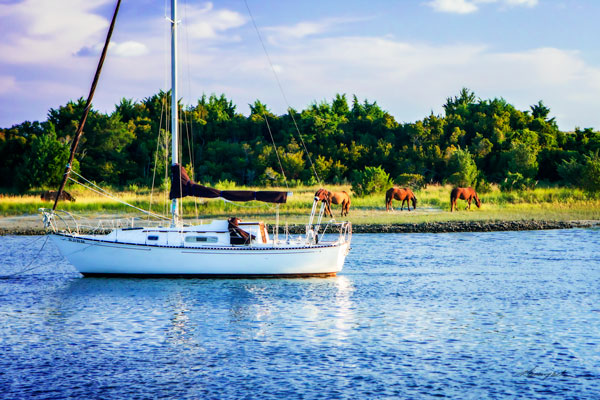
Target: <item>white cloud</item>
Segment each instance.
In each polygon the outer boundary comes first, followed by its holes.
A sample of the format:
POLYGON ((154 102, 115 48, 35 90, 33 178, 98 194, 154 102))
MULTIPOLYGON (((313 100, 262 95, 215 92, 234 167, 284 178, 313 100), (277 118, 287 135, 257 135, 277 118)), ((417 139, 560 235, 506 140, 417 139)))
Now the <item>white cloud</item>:
POLYGON ((475 12, 478 9, 476 5, 466 0, 434 0, 426 4, 428 5, 436 11, 441 12, 464 14, 475 12))
MULTIPOLYGON (((432 109, 437 113, 443 113, 442 105, 445 98, 457 94, 462 87, 467 87, 483 98, 502 97, 524 111, 541 99, 549 106, 563 129, 571 129, 576 125, 599 126, 600 122, 593 112, 583 116, 579 110, 590 110, 590 101, 600 91, 600 69, 587 65, 578 52, 551 48, 541 48, 522 51, 500 53, 482 45, 433 45, 408 43, 385 37, 371 37, 306 38, 293 48, 274 48, 270 56, 282 72, 280 80, 292 107, 302 109, 312 102, 331 98, 337 93, 346 93, 376 101, 401 121, 408 122, 424 118, 432 109)), ((285 113, 286 108, 266 60, 258 56, 238 53, 220 54, 218 66, 210 63, 202 66, 203 73, 202 84, 191 84, 198 91, 225 93, 241 107, 257 98, 267 103, 275 113, 285 113)))
POLYGON ((134 41, 126 41, 121 43, 115 43, 113 49, 113 46, 109 46, 109 51, 113 51, 117 56, 126 57, 132 57, 144 55, 148 53, 148 49, 144 44, 134 41))
MULTIPOLYGON (((120 43, 110 41, 108 54, 120 57, 132 57, 141 56, 147 54, 149 51, 146 45, 142 43, 134 41, 127 41, 120 43)), ((84 57, 91 56, 97 56, 101 53, 104 46, 104 42, 99 42, 92 46, 85 46, 75 53, 75 55, 84 57)))
POLYGON ((462 14, 469 14, 478 11, 480 4, 497 3, 501 6, 516 7, 520 6, 532 8, 538 4, 538 0, 433 0, 426 3, 425 4, 432 8, 434 11, 438 12, 462 14))
POLYGON ((70 56, 73 48, 82 48, 86 43, 95 42, 108 25, 108 20, 92 12, 100 6, 113 1, 107 0, 61 0, 60 5, 46 0, 25 0, 19 3, 7 5, 0 5, 0 24, 4 26, 4 37, 0 45, 0 54, 4 54, 2 62, 16 64, 55 63, 63 61, 65 57, 70 56))
POLYGON ((246 18, 239 13, 227 9, 213 10, 213 3, 207 3, 204 8, 200 8, 189 5, 184 9, 184 15, 187 25, 186 29, 191 39, 224 39, 223 33, 233 28, 240 27, 246 23, 246 18))
POLYGON ((505 0, 508 6, 518 6, 533 7, 537 5, 538 4, 538 0, 505 0))
POLYGON ((264 29, 265 31, 269 31, 273 32, 277 36, 284 36, 290 38, 301 38, 312 35, 318 34, 326 31, 329 25, 327 22, 314 22, 300 22, 292 26, 288 26, 270 27, 264 29))
POLYGON ((270 33, 269 40, 272 42, 289 39, 300 39, 329 32, 333 30, 337 26, 344 24, 367 20, 367 18, 327 18, 317 21, 302 21, 290 26, 280 26, 266 27, 261 30, 270 33))
MULTIPOLYGON (((350 19, 323 19, 262 29, 277 41, 277 46, 269 46, 270 57, 292 107, 302 109, 312 102, 331 98, 338 92, 376 101, 400 121, 409 122, 421 119, 431 111, 441 113, 444 99, 457 94, 462 87, 469 87, 481 98, 501 97, 525 111, 540 99, 551 108, 562 129, 572 129, 575 125, 600 127, 598 95, 600 91, 600 69, 590 66, 579 52, 548 47, 501 53, 483 45, 456 44, 436 45, 406 42, 390 36, 373 37, 360 35, 329 37, 325 35, 350 19)), ((46 110, 87 94, 97 57, 74 57, 87 50, 89 55, 98 54, 102 46, 83 47, 92 43, 102 43, 108 21, 94 13, 94 8, 106 1, 63 0, 72 7, 69 12, 89 19, 85 27, 70 18, 47 22, 58 15, 42 0, 26 0, 9 8, 0 5, 0 26, 5 35, 0 43, 0 72, 0 101, 5 110, 4 119, 16 122, 33 118, 22 109, 31 110, 30 103, 42 110, 41 119, 46 110), (35 23, 28 27, 24 22, 29 17, 35 23), (28 71, 18 74, 15 64, 28 71), (19 105, 13 93, 22 94, 19 105)), ((215 40, 230 40, 235 29, 248 23, 242 15, 228 10, 215 10, 210 4, 202 8, 184 7, 180 15, 191 40, 192 49, 186 50, 185 34, 181 35, 180 92, 186 102, 191 103, 204 93, 224 93, 237 105, 240 112, 247 112, 245 105, 259 98, 276 113, 285 114, 286 107, 270 67, 259 47, 238 45, 212 46, 215 40)), ((117 37, 107 60, 94 102, 96 108, 109 113, 122 97, 141 99, 168 87, 168 41, 164 38, 169 24, 158 19, 138 21, 144 31, 143 42, 129 40, 140 36, 117 37)), ((485 0, 496 5, 535 6, 535 1, 485 0)), ((483 6, 483 0, 465 0, 461 3, 483 6)))

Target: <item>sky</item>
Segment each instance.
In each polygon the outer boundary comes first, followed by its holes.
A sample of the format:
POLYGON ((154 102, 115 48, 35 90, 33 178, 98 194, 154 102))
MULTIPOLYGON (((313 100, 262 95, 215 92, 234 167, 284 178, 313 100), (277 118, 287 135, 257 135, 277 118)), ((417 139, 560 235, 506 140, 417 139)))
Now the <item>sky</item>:
MULTIPOLYGON (((185 104, 195 104, 202 94, 224 94, 236 104, 238 113, 249 114, 248 104, 260 99, 277 115, 285 114, 288 106, 300 110, 316 102, 331 101, 338 93, 379 104, 401 123, 414 122, 432 113, 443 116, 443 103, 466 86, 480 99, 503 98, 522 111, 542 100, 563 131, 572 130, 576 127, 600 129, 600 58, 599 31, 600 0, 314 0, 292 1, 256 0, 233 0, 213 1, 179 0, 180 38, 179 93, 185 104), (259 31, 262 43, 254 27, 248 7, 259 31)), ((81 97, 86 99, 116 0, 0 0, 0 127, 9 127, 24 121, 45 120, 50 109, 81 97)), ((141 100, 169 87, 169 4, 164 0, 129 0, 122 3, 109 53, 93 102, 95 109, 110 113, 122 98, 141 100)))

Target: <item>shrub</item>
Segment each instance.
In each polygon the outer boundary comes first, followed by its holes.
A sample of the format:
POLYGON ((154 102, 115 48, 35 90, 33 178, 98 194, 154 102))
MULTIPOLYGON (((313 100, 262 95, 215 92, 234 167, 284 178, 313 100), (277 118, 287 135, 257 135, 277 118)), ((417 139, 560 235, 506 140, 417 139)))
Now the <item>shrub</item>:
POLYGON ((565 160, 557 167, 557 171, 560 177, 561 177, 565 184, 575 187, 579 187, 581 183, 581 179, 583 175, 583 164, 579 163, 575 159, 571 158, 569 161, 565 160))
POLYGON ((585 156, 586 159, 584 164, 583 175, 583 183, 582 188, 587 191, 592 192, 596 192, 600 191, 600 157, 597 151, 596 153, 589 156, 585 156))
POLYGON ((216 183, 214 185, 215 188, 221 190, 231 190, 236 188, 236 182, 232 180, 228 180, 226 179, 224 180, 220 180, 216 183))
POLYGON ((537 175, 539 168, 537 157, 539 150, 539 146, 533 146, 529 144, 517 141, 516 141, 511 144, 511 149, 506 154, 508 158, 508 169, 517 173, 519 173, 527 178, 532 178, 537 175))
POLYGON ((425 187, 425 179, 423 175, 417 174, 401 174, 395 179, 395 183, 399 186, 409 187, 413 188, 418 189, 425 187))
POLYGON ((353 174, 352 190, 354 194, 360 197, 379 192, 384 191, 393 184, 389 176, 381 166, 375 167, 367 167, 362 171, 355 171, 353 174))
POLYGON ((506 178, 501 184, 501 189, 506 191, 519 190, 533 189, 538 182, 531 178, 522 177, 524 176, 520 173, 516 173, 508 172, 506 178))
POLYGON ((480 171, 476 180, 475 187, 476 191, 480 193, 480 194, 485 193, 490 193, 492 190, 492 185, 485 178, 482 172, 480 171))
POLYGON ((446 181, 456 186, 467 187, 473 186, 478 176, 478 171, 475 163, 471 155, 468 150, 462 150, 459 148, 453 152, 448 161, 448 171, 450 174, 446 181))
POLYGON ((557 168, 558 173, 563 180, 568 184, 572 186, 579 187, 589 192, 596 192, 600 191, 600 157, 598 152, 596 152, 584 157, 584 162, 579 162, 574 159, 568 161, 564 160, 557 168))
POLYGON ((490 193, 492 190, 492 186, 489 182, 484 179, 478 179, 475 188, 477 192, 481 194, 490 193))

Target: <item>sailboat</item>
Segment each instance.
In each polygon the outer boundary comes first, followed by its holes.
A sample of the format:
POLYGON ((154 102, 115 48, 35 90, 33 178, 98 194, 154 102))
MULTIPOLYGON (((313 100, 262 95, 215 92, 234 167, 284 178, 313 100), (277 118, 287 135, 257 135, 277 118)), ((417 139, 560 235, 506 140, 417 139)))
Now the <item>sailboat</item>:
MULTIPOLYGON (((68 212, 56 210, 56 204, 70 173, 74 155, 87 113, 82 116, 77 134, 72 144, 70 161, 66 168, 63 181, 57 193, 53 209, 41 209, 45 226, 52 241, 67 260, 84 276, 111 276, 162 277, 166 276, 201 277, 288 277, 333 276, 341 271, 350 248, 352 230, 349 222, 336 223, 331 220, 325 228, 321 227, 324 203, 318 211, 318 198, 314 199, 305 234, 294 237, 288 234, 280 238, 278 225, 271 235, 263 222, 245 222, 233 217, 196 225, 184 224, 179 213, 181 198, 187 196, 225 199, 229 201, 262 201, 279 205, 286 202, 290 193, 277 191, 222 191, 194 183, 178 162, 178 112, 172 112, 171 125, 172 136, 171 169, 171 217, 160 226, 134 226, 118 227, 98 233, 83 232, 68 212), (324 234, 330 224, 332 233, 324 234)), ((171 0, 171 110, 177 110, 177 0, 171 0)), ((91 99, 110 40, 120 2, 116 7, 85 111, 91 107, 91 99)))

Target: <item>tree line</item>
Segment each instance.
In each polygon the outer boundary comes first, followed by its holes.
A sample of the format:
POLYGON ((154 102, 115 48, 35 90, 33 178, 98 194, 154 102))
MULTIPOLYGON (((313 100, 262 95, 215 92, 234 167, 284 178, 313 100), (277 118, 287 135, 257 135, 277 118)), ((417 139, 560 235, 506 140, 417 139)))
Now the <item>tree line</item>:
MULTIPOLYGON (((259 100, 250 105, 248 117, 238 112, 235 105, 223 95, 202 96, 193 106, 180 106, 181 160, 196 181, 211 184, 226 182, 231 184, 268 186, 287 184, 354 183, 357 194, 365 193, 370 181, 377 180, 404 185, 420 186, 430 183, 448 183, 485 189, 493 182, 507 189, 522 189, 535 186, 540 181, 583 188, 590 191, 600 191, 600 132, 587 128, 566 132, 560 131, 548 108, 541 101, 522 112, 501 98, 482 100, 466 88, 457 95, 446 99, 443 115, 430 115, 416 122, 400 123, 376 103, 339 94, 330 102, 314 103, 302 111, 292 110, 286 115, 275 115, 259 100)), ((123 99, 109 115, 92 109, 88 118, 73 168, 87 179, 119 188, 161 186, 167 183, 167 154, 170 148, 168 93, 162 91, 138 102, 123 99)), ((80 99, 49 111, 45 122, 26 122, 0 130, 0 187, 21 192, 34 188, 53 187, 60 181, 79 119, 86 103, 80 99)))

